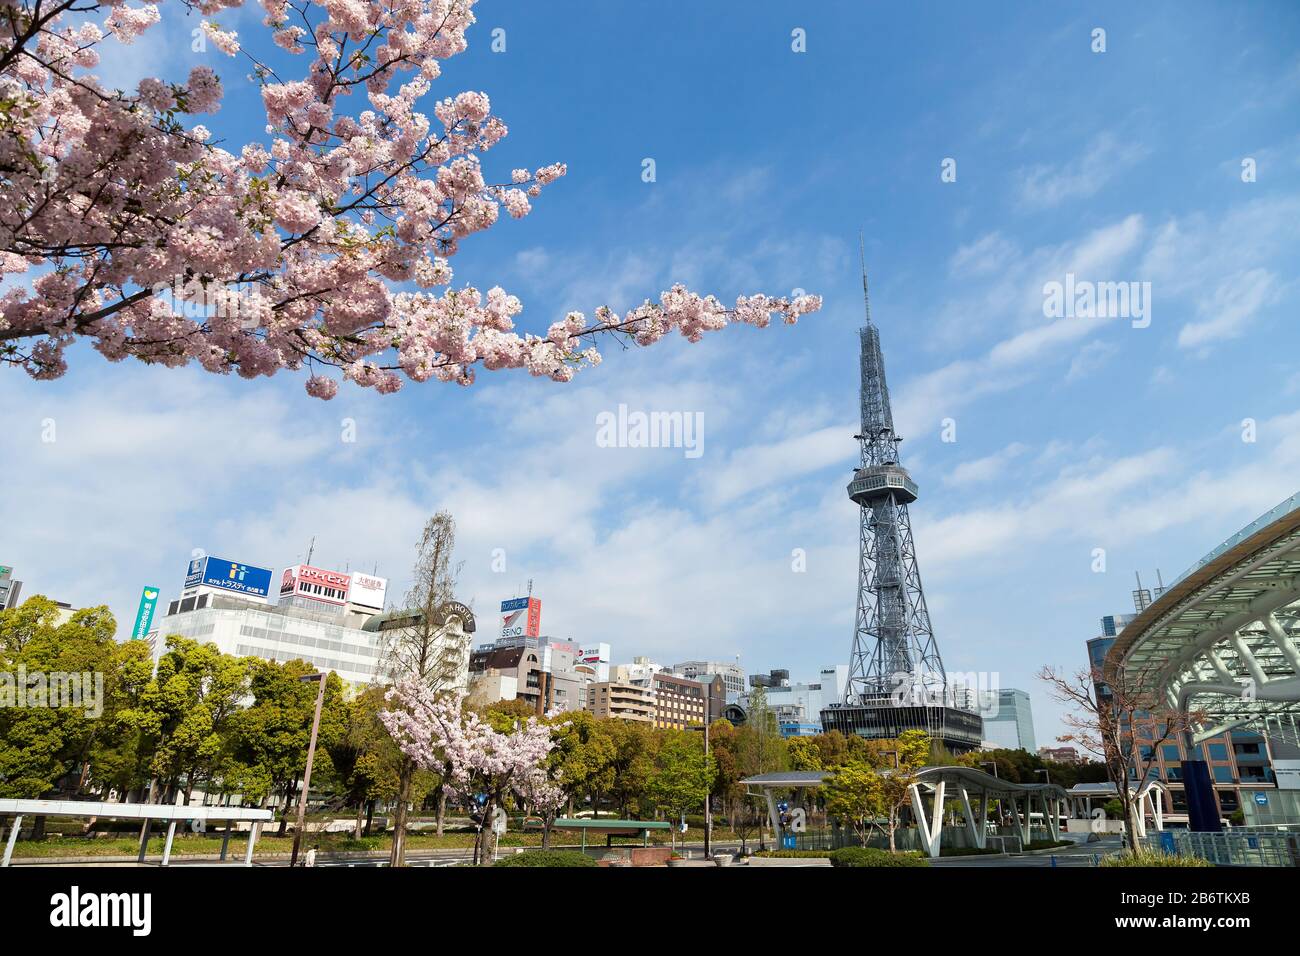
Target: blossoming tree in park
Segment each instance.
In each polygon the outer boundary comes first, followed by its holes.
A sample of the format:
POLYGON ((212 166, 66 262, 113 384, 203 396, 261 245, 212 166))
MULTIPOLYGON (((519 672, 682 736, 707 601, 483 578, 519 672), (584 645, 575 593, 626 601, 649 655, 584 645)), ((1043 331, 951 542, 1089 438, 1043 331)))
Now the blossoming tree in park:
MULTIPOLYGON (((407 378, 471 384, 477 370, 524 369, 562 382, 601 358, 592 343, 601 333, 622 334, 646 346, 675 330, 692 341, 735 320, 764 327, 774 315, 789 323, 821 306, 819 297, 741 296, 731 307, 678 286, 621 315, 605 307, 567 314, 540 336, 514 330, 522 303, 503 289, 454 288, 451 262, 466 237, 495 225, 501 213, 522 219, 542 190, 567 172, 563 162, 491 175, 479 160, 508 133, 481 91, 427 99, 444 61, 466 49, 474 0, 261 0, 264 24, 280 53, 201 20, 205 39, 222 53, 249 61, 267 117, 266 142, 218 143, 199 117, 219 111, 223 84, 210 66, 195 65, 184 80, 146 78, 133 90, 112 90, 95 76, 105 42, 130 43, 161 20, 159 5, 109 0, 0 0, 0 360, 45 380, 64 374, 68 346, 84 338, 110 361, 130 357, 171 368, 195 361, 211 372, 252 377, 305 368, 309 394, 330 399, 342 379, 391 393, 407 378)), ((166 15, 211 17, 245 0, 167 0, 166 15)))
POLYGON ((493 814, 511 796, 549 806, 561 799, 547 779, 544 764, 553 745, 550 726, 531 718, 511 732, 500 732, 473 712, 462 712, 463 695, 436 692, 420 681, 404 677, 386 695, 393 708, 380 713, 382 722, 401 750, 423 768, 450 767, 450 779, 445 782, 454 795, 462 799, 483 798, 484 822, 474 848, 477 862, 491 863, 495 847, 495 834, 489 824, 493 814))

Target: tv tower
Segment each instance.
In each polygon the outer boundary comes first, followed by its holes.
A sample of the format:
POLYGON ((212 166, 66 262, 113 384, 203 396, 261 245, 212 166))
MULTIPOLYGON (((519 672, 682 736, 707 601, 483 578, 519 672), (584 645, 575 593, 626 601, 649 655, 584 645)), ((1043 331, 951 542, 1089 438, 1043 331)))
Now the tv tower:
POLYGON ((862 273, 866 324, 860 329, 860 434, 854 436, 860 444, 860 462, 846 491, 860 509, 860 551, 856 620, 844 703, 822 710, 823 728, 870 737, 894 737, 908 729, 922 729, 954 751, 976 749, 982 741, 982 719, 969 708, 977 703, 961 697, 962 688, 950 688, 934 636, 918 569, 908 508, 918 497, 918 487, 900 461, 899 445, 902 440, 895 432, 878 330, 871 317, 865 259, 863 255, 862 273))

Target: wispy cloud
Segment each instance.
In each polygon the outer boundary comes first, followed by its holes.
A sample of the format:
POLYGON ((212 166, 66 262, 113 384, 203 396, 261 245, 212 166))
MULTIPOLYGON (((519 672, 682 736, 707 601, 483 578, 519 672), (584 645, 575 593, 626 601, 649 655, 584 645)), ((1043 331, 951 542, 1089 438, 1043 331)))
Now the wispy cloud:
POLYGON ((1090 198, 1118 175, 1136 164, 1149 153, 1149 149, 1139 142, 1122 142, 1113 133, 1103 132, 1097 136, 1081 155, 1063 164, 1036 164, 1022 170, 1019 191, 1020 200, 1027 206, 1040 208, 1053 207, 1070 200, 1090 198))

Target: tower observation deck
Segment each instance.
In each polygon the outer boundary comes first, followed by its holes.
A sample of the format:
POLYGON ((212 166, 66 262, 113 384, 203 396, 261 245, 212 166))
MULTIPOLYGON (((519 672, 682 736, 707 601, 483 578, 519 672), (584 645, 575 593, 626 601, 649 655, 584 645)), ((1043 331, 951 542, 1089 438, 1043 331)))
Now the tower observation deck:
POLYGON ((862 269, 866 324, 860 330, 860 433, 854 436, 860 444, 860 461, 847 488, 848 497, 860 508, 860 554, 856 618, 845 701, 822 710, 822 727, 860 736, 890 738, 910 729, 922 729, 956 753, 980 747, 983 720, 949 683, 936 643, 917 566, 908 506, 918 498, 919 488, 900 461, 899 448, 902 438, 895 433, 879 333, 871 318, 865 263, 862 269))

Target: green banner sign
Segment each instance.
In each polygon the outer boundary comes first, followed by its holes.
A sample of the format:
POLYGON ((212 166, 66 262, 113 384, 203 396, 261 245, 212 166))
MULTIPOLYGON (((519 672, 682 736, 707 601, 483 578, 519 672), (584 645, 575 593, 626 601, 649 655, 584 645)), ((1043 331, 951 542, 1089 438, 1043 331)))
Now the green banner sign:
POLYGON ((155 587, 147 586, 143 588, 136 619, 132 632, 131 639, 136 640, 147 638, 159 597, 159 590, 155 587))

